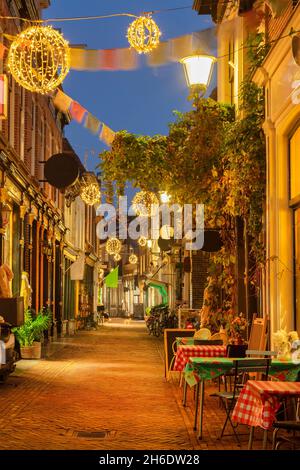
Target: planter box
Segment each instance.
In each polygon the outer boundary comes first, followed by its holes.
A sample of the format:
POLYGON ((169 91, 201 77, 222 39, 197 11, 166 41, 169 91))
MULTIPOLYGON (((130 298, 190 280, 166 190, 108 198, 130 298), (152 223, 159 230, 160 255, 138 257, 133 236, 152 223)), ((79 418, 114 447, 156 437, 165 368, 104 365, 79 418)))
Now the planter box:
POLYGON ((22 347, 20 348, 21 356, 22 359, 41 359, 41 343, 39 342, 34 342, 32 346, 22 347))
POLYGON ((61 337, 63 337, 67 336, 67 328, 68 320, 63 320, 61 323, 61 337))
POLYGON ((76 331, 76 323, 75 319, 70 319, 68 322, 67 327, 67 331, 69 336, 74 336, 76 331))

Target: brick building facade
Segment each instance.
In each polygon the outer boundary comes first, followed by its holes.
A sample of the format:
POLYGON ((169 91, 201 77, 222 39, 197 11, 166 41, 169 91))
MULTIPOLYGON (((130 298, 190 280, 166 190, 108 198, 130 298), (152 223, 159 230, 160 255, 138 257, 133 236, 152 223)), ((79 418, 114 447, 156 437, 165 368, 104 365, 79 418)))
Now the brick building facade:
MULTIPOLYGON (((70 229, 65 222, 65 206, 64 195, 57 189, 47 183, 44 178, 44 164, 51 155, 63 152, 63 130, 68 121, 68 117, 55 109, 51 97, 30 92, 19 86, 7 71, 6 61, 10 40, 7 35, 14 36, 26 27, 26 23, 20 19, 10 20, 1 19, 0 24, 0 41, 5 47, 3 60, 0 60, 0 73, 7 74, 8 88, 7 119, 0 120, 0 194, 2 218, 0 232, 0 264, 7 264, 13 272, 12 293, 14 297, 20 296, 21 280, 23 273, 27 273, 32 292, 32 308, 38 312, 42 307, 49 307, 53 314, 53 324, 49 336, 55 336, 57 332, 63 334, 67 331, 68 320, 73 318, 77 310, 78 296, 73 281, 68 278, 66 272, 71 262, 76 260, 76 256, 70 257, 66 235, 70 229), (66 309, 64 295, 66 290, 73 310, 66 309), (4 221, 4 209, 8 210, 8 219, 4 221)), ((26 18, 34 20, 40 18, 42 8, 48 7, 50 2, 34 0, 24 1, 10 1, 0 0, 0 15, 26 18)), ((94 208, 84 207, 85 221, 82 227, 83 235, 88 242, 88 258, 96 249, 91 242, 92 239, 94 208)), ((92 266, 91 277, 96 259, 93 255, 92 266)), ((75 252, 82 247, 74 246, 75 252)))

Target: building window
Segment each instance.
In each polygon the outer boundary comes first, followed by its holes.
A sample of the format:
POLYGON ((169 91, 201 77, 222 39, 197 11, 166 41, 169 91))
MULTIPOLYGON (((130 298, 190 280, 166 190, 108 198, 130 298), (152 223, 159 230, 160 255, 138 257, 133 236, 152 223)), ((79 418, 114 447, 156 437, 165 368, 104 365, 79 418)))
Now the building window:
POLYGON ((228 74, 229 92, 230 104, 234 105, 234 99, 235 79, 235 67, 234 63, 235 61, 235 57, 234 40, 231 40, 228 45, 228 74))
POLYGON ((296 198, 300 197, 300 177, 299 179, 300 171, 300 125, 294 133, 290 140, 290 199, 293 200, 296 198))
POLYGON ((300 325, 300 177, 299 179, 300 171, 300 125, 290 139, 289 155, 290 159, 289 166, 290 164, 290 186, 289 190, 290 194, 290 205, 294 213, 294 275, 295 283, 294 287, 295 295, 295 313, 296 327, 299 331, 300 325))

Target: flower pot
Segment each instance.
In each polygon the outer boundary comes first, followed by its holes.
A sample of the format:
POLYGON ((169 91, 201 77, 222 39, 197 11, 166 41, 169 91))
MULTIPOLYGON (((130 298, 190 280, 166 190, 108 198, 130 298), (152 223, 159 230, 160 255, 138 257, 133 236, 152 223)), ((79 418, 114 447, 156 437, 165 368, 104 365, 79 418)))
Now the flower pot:
POLYGON ((41 343, 39 342, 34 342, 32 346, 21 347, 20 350, 22 359, 40 359, 41 357, 41 343))

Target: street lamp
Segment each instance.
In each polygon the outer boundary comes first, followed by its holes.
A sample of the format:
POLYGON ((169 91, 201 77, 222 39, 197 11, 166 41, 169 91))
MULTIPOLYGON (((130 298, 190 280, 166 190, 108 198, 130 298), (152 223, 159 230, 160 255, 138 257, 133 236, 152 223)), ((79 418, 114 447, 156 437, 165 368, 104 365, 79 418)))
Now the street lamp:
POLYGON ((208 86, 212 76, 213 66, 216 61, 215 57, 207 55, 202 55, 194 55, 183 58, 179 61, 183 64, 186 79, 188 87, 192 89, 195 93, 199 93, 204 94, 208 86))

